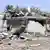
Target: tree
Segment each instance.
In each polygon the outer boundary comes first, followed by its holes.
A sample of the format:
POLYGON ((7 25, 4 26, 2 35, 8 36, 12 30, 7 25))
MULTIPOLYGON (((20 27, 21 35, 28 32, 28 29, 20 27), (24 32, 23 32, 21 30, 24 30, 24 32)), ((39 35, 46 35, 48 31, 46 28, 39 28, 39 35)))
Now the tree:
POLYGON ((29 11, 25 8, 21 8, 21 11, 25 14, 27 14, 25 13, 29 11))
POLYGON ((10 16, 12 17, 13 16, 15 15, 15 7, 14 9, 13 5, 7 5, 6 8, 6 12, 7 16, 11 17, 10 16), (9 14, 9 15, 8 16, 8 14, 9 14))
POLYGON ((13 5, 7 5, 6 7, 6 11, 12 10, 13 9, 13 5))
POLYGON ((35 12, 35 8, 33 7, 29 8, 31 9, 31 12, 35 12))
POLYGON ((19 15, 20 9, 18 5, 17 4, 15 11, 15 13, 18 13, 19 15))

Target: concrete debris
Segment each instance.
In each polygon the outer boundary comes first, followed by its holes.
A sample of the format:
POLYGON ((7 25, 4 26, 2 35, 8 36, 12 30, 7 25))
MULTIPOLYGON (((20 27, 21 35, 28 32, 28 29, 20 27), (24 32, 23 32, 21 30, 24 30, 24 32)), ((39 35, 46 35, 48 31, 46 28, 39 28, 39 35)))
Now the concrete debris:
POLYGON ((21 36, 20 35, 20 39, 25 39, 25 37, 21 36))
POLYGON ((2 34, 8 36, 8 33, 6 32, 2 32, 2 34))
POLYGON ((40 44, 35 44, 31 45, 31 47, 36 46, 40 46, 40 44))
POLYGON ((9 34, 5 32, 1 32, 0 35, 0 39, 5 39, 8 35, 9 34))
POLYGON ((33 21, 29 21, 27 28, 26 26, 26 31, 29 32, 35 32, 33 33, 37 32, 43 35, 45 35, 45 27, 40 24, 40 23, 33 21))
MULTIPOLYGON (((33 21, 29 21, 29 22, 25 30, 26 30, 26 33, 22 33, 20 36, 21 39, 32 39, 33 37, 34 36, 40 36, 40 34, 43 35, 45 35, 45 27, 40 24, 40 23, 33 21), (36 35, 36 34, 37 34, 38 35, 36 35)), ((2 32, 0 36, 0 38, 6 36, 8 36, 8 32, 3 32, 2 32)), ((12 28, 11 32, 12 32, 16 31, 17 28, 12 28)), ((5 19, 4 27, 7 27, 7 23, 6 25, 7 21, 5 19)), ((4 28, 0 30, 5 30, 6 31, 6 28, 4 28)), ((12 40, 14 38, 18 38, 14 36, 13 36, 12 40)), ((3 20, 1 20, 2 25, 3 24, 3 20)), ((1 27, 3 27, 3 25, 0 26, 1 27)))
POLYGON ((8 45, 11 45, 11 43, 8 43, 8 45))
POLYGON ((19 36, 24 38, 27 39, 32 39, 32 36, 28 33, 23 33, 19 36))
POLYGON ((32 41, 33 37, 37 36, 36 37, 44 36, 45 35, 45 27, 41 25, 40 23, 34 21, 29 21, 28 25, 25 30, 26 30, 26 33, 23 33, 19 36, 26 39, 26 40, 30 40, 31 39, 32 41), (37 26, 38 26, 38 27, 37 26), (38 29, 37 29, 38 28, 38 29))
POLYGON ((4 36, 1 32, 0 35, 0 39, 4 38, 4 36))
POLYGON ((15 35, 13 35, 9 37, 10 40, 17 39, 17 36, 15 35))

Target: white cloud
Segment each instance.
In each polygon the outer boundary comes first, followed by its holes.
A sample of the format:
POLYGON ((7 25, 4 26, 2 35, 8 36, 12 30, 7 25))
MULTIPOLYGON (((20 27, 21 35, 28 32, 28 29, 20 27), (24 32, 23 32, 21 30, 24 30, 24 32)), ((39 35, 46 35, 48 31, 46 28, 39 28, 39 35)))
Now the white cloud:
POLYGON ((41 7, 40 6, 39 4, 31 4, 31 6, 37 7, 41 7))

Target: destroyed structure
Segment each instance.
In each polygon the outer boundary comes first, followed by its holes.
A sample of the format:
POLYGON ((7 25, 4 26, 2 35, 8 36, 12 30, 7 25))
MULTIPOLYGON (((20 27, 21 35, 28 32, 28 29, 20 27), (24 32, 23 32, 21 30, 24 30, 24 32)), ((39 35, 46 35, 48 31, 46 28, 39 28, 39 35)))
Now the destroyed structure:
MULTIPOLYGON (((46 33, 48 29, 47 28, 50 27, 49 25, 50 25, 50 24, 47 24, 48 23, 47 20, 48 20, 48 17, 45 17, 38 14, 36 14, 34 12, 30 12, 30 11, 26 12, 26 14, 24 14, 21 10, 19 13, 16 13, 13 11, 10 10, 8 12, 5 12, 4 17, 2 19, 3 20, 3 24, 2 27, 3 29, 2 29, 2 32, 5 32, 5 34, 3 33, 4 35, 8 35, 9 38, 11 35, 17 35, 19 37, 21 33, 23 33, 23 32, 28 32, 25 30, 29 22, 29 21, 35 21, 35 22, 39 22, 42 26, 45 26, 46 29, 44 35, 47 35, 47 33, 46 33), (10 12, 9 14, 8 12, 10 12), (11 15, 11 14, 13 14, 11 15), (4 25, 6 25, 4 26, 4 25), (11 14, 10 13, 11 13, 11 14)), ((39 32, 34 32, 38 34, 39 32)), ((50 32, 50 28, 49 28, 49 32, 50 32)), ((38 27, 38 26, 37 27, 38 27)))

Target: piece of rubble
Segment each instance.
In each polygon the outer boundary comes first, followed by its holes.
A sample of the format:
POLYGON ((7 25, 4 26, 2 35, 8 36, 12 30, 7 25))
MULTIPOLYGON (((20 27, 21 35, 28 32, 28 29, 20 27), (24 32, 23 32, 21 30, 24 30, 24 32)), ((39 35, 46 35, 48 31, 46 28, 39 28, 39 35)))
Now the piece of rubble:
POLYGON ((20 36, 20 39, 26 39, 22 36, 20 36))
POLYGON ((8 36, 8 33, 6 32, 2 32, 2 34, 8 36))
POLYGON ((12 35, 8 38, 11 40, 16 39, 18 37, 16 35, 12 35))
POLYGON ((8 45, 11 45, 11 43, 8 43, 8 45))
POLYGON ((4 36, 1 32, 0 34, 0 41, 3 37, 4 39, 4 36))
POLYGON ((23 33, 19 36, 24 38, 27 39, 31 39, 33 37, 28 33, 23 33))
POLYGON ((40 44, 32 44, 31 47, 36 46, 40 46, 40 44))
POLYGON ((0 44, 3 44, 1 41, 0 44))
POLYGON ((0 39, 0 44, 4 44, 3 43, 0 39))

